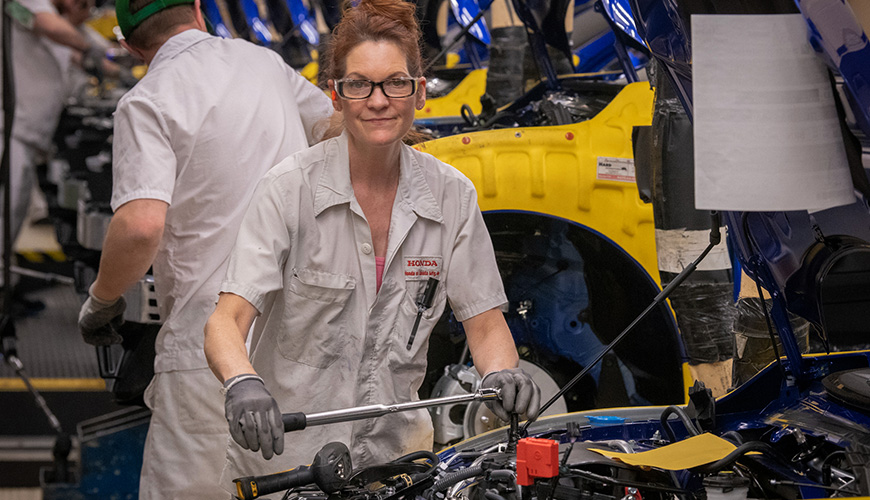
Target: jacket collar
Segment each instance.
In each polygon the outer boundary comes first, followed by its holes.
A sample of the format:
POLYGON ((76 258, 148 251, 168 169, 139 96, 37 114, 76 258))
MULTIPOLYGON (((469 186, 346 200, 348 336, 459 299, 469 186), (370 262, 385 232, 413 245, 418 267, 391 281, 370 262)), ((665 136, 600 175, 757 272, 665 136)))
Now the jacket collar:
POLYGON ((169 38, 158 50, 148 68, 152 70, 159 65, 165 60, 170 60, 189 48, 194 45, 212 37, 209 33, 197 29, 191 28, 175 35, 169 38))
MULTIPOLYGON (((346 131, 339 136, 324 143, 324 165, 315 191, 314 202, 315 217, 331 206, 351 202, 354 198, 349 169, 348 147, 346 131)), ((401 151, 399 181, 396 197, 420 217, 426 218, 439 223, 443 223, 442 210, 431 190, 425 175, 415 156, 412 148, 403 144, 401 151)))

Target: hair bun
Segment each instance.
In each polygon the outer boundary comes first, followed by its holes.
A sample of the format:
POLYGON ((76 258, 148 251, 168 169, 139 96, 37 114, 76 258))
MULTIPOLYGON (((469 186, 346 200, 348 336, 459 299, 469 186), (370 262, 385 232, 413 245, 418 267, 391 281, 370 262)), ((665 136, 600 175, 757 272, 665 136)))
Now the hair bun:
POLYGON ((363 42, 372 41, 388 41, 397 45, 407 58, 407 70, 411 76, 422 76, 422 57, 420 45, 421 33, 417 20, 415 4, 404 0, 349 0, 343 13, 342 18, 334 30, 327 47, 321 57, 319 80, 324 83, 329 79, 342 78, 345 73, 345 64, 348 53, 363 42))
POLYGON ((418 31, 418 25, 416 17, 416 8, 413 3, 408 2, 404 0, 351 0, 351 8, 358 8, 370 15, 383 17, 391 20, 401 25, 406 29, 412 32, 418 31))

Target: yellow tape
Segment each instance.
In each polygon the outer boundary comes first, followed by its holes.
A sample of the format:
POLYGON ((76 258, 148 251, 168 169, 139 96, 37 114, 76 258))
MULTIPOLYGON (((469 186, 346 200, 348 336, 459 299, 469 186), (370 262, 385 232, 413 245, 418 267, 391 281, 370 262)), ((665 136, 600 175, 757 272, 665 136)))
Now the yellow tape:
POLYGON ((590 450, 630 465, 642 467, 654 467, 667 470, 682 470, 700 466, 722 459, 735 450, 736 446, 728 441, 707 432, 657 449, 639 453, 620 453, 590 448, 590 450))
POLYGON ((42 263, 45 261, 45 257, 43 253, 37 250, 19 250, 17 253, 19 256, 24 258, 27 262, 32 263, 42 263))
POLYGON ((49 257, 56 262, 66 262, 66 256, 62 250, 48 250, 43 252, 49 257))
MULTIPOLYGON (((34 378, 30 380, 34 388, 40 391, 51 392, 82 391, 106 391, 105 381, 100 378, 34 378)), ((15 392, 28 390, 22 379, 16 378, 0 378, 0 391, 15 392)))
POLYGON ((682 364, 682 371, 684 387, 684 403, 688 405, 689 399, 689 390, 694 384, 694 378, 691 373, 687 361, 682 364))

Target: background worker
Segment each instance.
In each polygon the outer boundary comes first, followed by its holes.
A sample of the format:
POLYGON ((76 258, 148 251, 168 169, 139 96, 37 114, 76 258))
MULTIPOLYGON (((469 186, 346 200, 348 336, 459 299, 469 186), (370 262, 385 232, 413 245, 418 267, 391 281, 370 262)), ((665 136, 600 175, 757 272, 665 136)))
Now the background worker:
MULTIPOLYGON (((104 51, 92 45, 62 13, 78 11, 71 3, 59 0, 14 0, 5 8, 11 17, 12 62, 15 86, 15 112, 10 145, 11 236, 13 245, 24 223, 36 183, 36 166, 48 160, 53 148, 53 138, 68 92, 68 72, 74 58, 87 68, 94 70, 105 62, 104 51)), ((0 233, 0 249, 4 237, 0 233)))
MULTIPOLYGON (((92 50, 95 54, 104 54, 118 46, 116 42, 110 41, 97 31, 86 23, 91 17, 95 4, 95 0, 64 0, 66 7, 63 13, 65 18, 69 20, 84 38, 91 44, 92 50)), ((88 88, 92 80, 86 72, 82 71, 82 64, 86 64, 74 52, 73 59, 76 64, 72 65, 69 77, 69 95, 75 97, 82 96, 88 88)), ((103 59, 101 72, 97 72, 99 76, 109 79, 117 79, 123 88, 132 87, 137 81, 130 68, 119 65, 107 59, 103 59)))
POLYGON ((217 307, 206 327, 206 352, 211 368, 227 389, 226 408, 231 435, 227 469, 220 482, 229 488, 236 477, 280 471, 310 462, 317 450, 331 440, 349 444, 355 468, 388 461, 412 451, 433 448, 432 422, 425 409, 292 433, 292 446, 285 449, 280 413, 322 411, 364 405, 415 401, 425 373, 429 335, 449 300, 456 318, 463 322, 471 354, 485 386, 501 387, 504 398, 494 409, 506 418, 508 412, 536 414, 539 403, 539 389, 518 366, 517 352, 500 308, 506 300, 489 235, 483 222, 473 184, 454 168, 403 143, 413 123, 415 113, 426 101, 414 4, 398 0, 363 0, 345 12, 331 39, 325 69, 335 111, 342 115, 344 133, 284 160, 264 177, 242 224, 217 307), (433 301, 413 337, 417 305, 432 276, 438 279, 433 301), (250 362, 245 350, 245 339, 257 315, 250 362))
POLYGON ((224 461, 227 433, 220 386, 208 370, 203 351, 203 327, 214 306, 229 254, 243 215, 259 178, 281 159, 317 141, 316 125, 332 113, 327 96, 283 62, 277 53, 242 40, 226 40, 207 34, 199 0, 153 3, 149 0, 118 1, 115 8, 128 50, 149 64, 148 74, 120 100, 114 117, 112 218, 103 247, 99 271, 80 313, 79 326, 85 340, 98 346, 121 341, 113 326, 121 320, 125 305, 121 294, 153 267, 158 305, 163 324, 156 340, 155 375, 144 396, 152 415, 145 447, 140 484, 140 499, 213 499, 218 492, 218 477, 224 461), (153 14, 143 19, 136 14, 148 7, 153 14))

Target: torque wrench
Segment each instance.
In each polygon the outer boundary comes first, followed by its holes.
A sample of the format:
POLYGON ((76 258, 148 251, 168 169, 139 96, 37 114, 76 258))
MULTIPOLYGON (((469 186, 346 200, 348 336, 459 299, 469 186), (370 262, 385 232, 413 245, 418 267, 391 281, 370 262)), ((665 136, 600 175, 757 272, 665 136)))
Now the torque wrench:
POLYGON ((282 415, 285 432, 301 430, 309 426, 321 425, 359 420, 383 416, 388 414, 443 405, 475 401, 483 401, 500 399, 500 389, 490 388, 483 388, 470 394, 451 396, 387 405, 370 405, 309 414, 299 412, 295 413, 286 413, 282 415))

